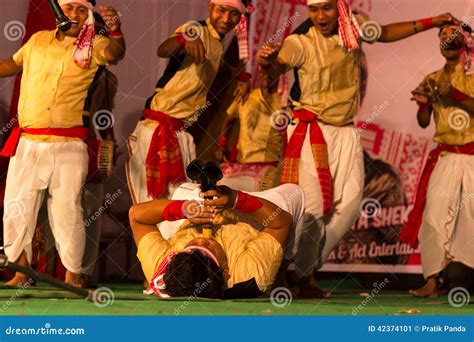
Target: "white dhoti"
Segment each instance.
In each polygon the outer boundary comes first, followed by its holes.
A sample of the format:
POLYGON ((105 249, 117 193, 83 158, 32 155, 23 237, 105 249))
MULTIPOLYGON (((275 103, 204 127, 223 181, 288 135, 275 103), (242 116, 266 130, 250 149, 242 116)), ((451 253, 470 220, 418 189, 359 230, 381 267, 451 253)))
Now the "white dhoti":
POLYGON ((85 241, 85 233, 81 203, 82 188, 86 178, 88 169, 88 155, 86 143, 80 141, 47 143, 21 138, 15 154, 10 160, 7 177, 4 204, 4 238, 5 252, 9 260, 16 261, 24 250, 30 263, 32 256, 32 241, 37 221, 38 213, 44 197, 45 190, 48 190, 47 197, 47 204, 49 220, 52 232, 56 242, 56 248, 66 269, 74 273, 80 273, 85 241))
MULTIPOLYGON (((359 137, 355 128, 351 126, 338 127, 319 123, 327 144, 329 166, 333 181, 334 212, 326 217, 322 215, 323 204, 319 181, 311 149, 309 131, 307 131, 299 164, 299 185, 304 190, 306 201, 304 227, 299 244, 298 254, 295 258, 295 269, 298 277, 311 275, 314 268, 320 268, 330 253, 344 235, 348 231, 359 216, 359 206, 363 196, 364 180, 364 170, 363 153, 359 137)), ((288 126, 288 134, 290 138, 296 126, 288 126)))
MULTIPOLYGON (((300 187, 294 184, 284 184, 272 189, 261 192, 247 192, 253 196, 265 199, 273 203, 291 215, 293 219, 293 225, 291 229, 284 249, 285 259, 290 260, 296 255, 299 247, 300 236, 303 228, 303 219, 304 215, 305 199, 303 191, 300 187)), ((172 198, 174 200, 203 200, 200 196, 200 188, 198 184, 190 183, 186 183, 177 188, 172 198)), ((173 221, 175 222, 164 221, 158 226, 163 237, 167 239, 175 233, 185 220, 173 221)), ((242 219, 259 230, 263 230, 264 225, 259 224, 247 214, 239 214, 242 219)), ((275 217, 269 217, 268 220, 271 221, 275 217)), ((276 211, 275 215, 279 214, 276 211)))
POLYGON ((423 273, 425 278, 437 274, 445 268, 449 262, 454 261, 460 262, 469 267, 474 268, 474 251, 473 247, 474 239, 474 156, 462 154, 449 153, 440 157, 431 175, 426 197, 426 204, 421 228, 418 237, 420 249, 423 273))
POLYGON ((219 185, 226 185, 233 189, 249 192, 262 191, 276 187, 279 183, 279 179, 281 175, 281 167, 278 167, 277 163, 272 164, 270 163, 226 163, 221 166, 223 174, 223 178, 219 183, 219 185))
MULTIPOLYGON (((153 199, 148 194, 146 178, 146 159, 148 151, 155 128, 159 126, 158 122, 151 124, 139 121, 135 130, 128 139, 129 160, 126 164, 126 169, 127 181, 131 195, 132 200, 134 204, 149 201, 153 199)), ((176 132, 182 158, 184 171, 190 162, 196 158, 196 151, 193 137, 188 133, 183 130, 176 132)), ((169 184, 169 194, 172 195, 177 185, 169 184)))

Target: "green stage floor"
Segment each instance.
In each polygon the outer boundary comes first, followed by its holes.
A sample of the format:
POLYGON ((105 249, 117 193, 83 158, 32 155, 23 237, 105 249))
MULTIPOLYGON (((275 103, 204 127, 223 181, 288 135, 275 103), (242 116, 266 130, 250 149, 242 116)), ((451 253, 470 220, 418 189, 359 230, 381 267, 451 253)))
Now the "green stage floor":
POLYGON ((0 289, 0 315, 354 315, 474 315, 474 302, 459 308, 455 308, 449 304, 447 294, 435 299, 426 299, 414 298, 406 292, 384 290, 372 297, 366 297, 370 291, 361 290, 355 284, 345 283, 341 286, 337 281, 322 281, 321 286, 326 289, 336 288, 331 299, 292 300, 290 304, 282 307, 277 307, 268 299, 229 301, 197 300, 198 299, 160 300, 153 296, 141 295, 141 284, 101 284, 112 290, 114 298, 112 303, 104 307, 99 307, 70 293, 42 284, 25 290, 0 289))

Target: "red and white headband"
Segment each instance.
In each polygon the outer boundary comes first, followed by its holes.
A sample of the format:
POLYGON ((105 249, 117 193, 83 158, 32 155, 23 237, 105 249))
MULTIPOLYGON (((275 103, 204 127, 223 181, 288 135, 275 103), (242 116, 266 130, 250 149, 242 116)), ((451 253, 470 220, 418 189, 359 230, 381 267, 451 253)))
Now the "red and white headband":
MULTIPOLYGON (((156 295, 162 298, 170 298, 166 291, 166 285, 164 281, 164 275, 168 267, 172 260, 178 253, 170 253, 162 262, 158 268, 157 271, 150 281, 150 287, 156 295)), ((220 267, 220 265, 215 255, 207 249, 199 246, 188 246, 179 253, 190 253, 195 250, 198 250, 210 258, 220 267)))

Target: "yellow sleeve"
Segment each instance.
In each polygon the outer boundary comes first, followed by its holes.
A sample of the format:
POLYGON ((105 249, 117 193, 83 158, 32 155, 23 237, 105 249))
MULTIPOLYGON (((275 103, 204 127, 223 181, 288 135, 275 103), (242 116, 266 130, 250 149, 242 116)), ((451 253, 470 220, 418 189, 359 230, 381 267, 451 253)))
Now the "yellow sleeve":
POLYGON ((170 251, 170 247, 167 241, 163 239, 162 234, 158 231, 156 232, 148 233, 140 240, 137 249, 137 256, 141 263, 142 269, 144 273, 147 280, 150 281, 156 272, 157 269, 163 259, 168 255, 170 251))
POLYGON ((12 56, 13 60, 17 66, 22 67, 24 62, 25 58, 28 58, 31 53, 31 50, 35 44, 36 39, 43 33, 43 30, 32 35, 28 41, 12 56))
POLYGON ((236 266, 233 277, 235 283, 245 282, 254 277, 261 292, 264 292, 271 287, 275 279, 283 257, 283 252, 280 244, 270 235, 263 232, 259 232, 256 238, 251 240, 247 245, 243 253, 237 257, 235 264, 236 266))
POLYGON ((303 64, 305 60, 305 51, 303 46, 298 35, 289 35, 284 41, 278 56, 279 61, 287 66, 287 69, 299 68, 303 64))
POLYGON ((106 49, 109 45, 110 43, 110 39, 106 37, 102 36, 96 36, 94 40, 94 43, 92 51, 92 56, 95 63, 100 66, 104 66, 109 64, 106 58, 105 53, 106 49))

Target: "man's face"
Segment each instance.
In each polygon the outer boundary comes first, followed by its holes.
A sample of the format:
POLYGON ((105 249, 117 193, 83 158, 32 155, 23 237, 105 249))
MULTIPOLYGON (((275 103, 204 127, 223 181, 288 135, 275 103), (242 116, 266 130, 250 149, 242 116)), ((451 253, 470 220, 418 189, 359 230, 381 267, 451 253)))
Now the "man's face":
POLYGON ((460 50, 463 44, 464 38, 462 34, 459 29, 456 29, 452 27, 445 27, 441 29, 439 34, 440 42, 440 47, 441 53, 447 60, 451 60, 459 58, 460 54, 460 50))
POLYGON ((190 241, 186 246, 186 247, 193 246, 198 246, 204 248, 208 250, 216 257, 219 262, 219 265, 222 267, 227 268, 227 261, 224 249, 223 248, 218 242, 213 239, 204 238, 200 237, 201 238, 196 238, 190 241))
POLYGON ((78 36, 82 28, 88 17, 88 9, 84 6, 78 3, 70 3, 64 5, 61 7, 65 15, 70 19, 72 23, 72 27, 65 33, 67 36, 74 37, 78 36))
POLYGON ((329 37, 337 33, 338 23, 338 14, 337 5, 336 1, 330 1, 311 5, 307 7, 308 11, 308 15, 314 25, 325 37, 329 37))
POLYGON ((222 36, 226 35, 228 33, 236 27, 239 22, 241 17, 241 13, 236 9, 234 7, 221 5, 210 4, 208 8, 209 9, 210 21, 215 30, 222 36))

